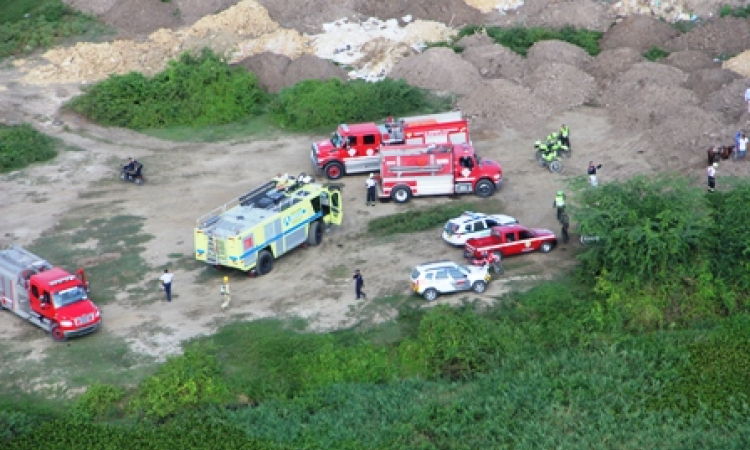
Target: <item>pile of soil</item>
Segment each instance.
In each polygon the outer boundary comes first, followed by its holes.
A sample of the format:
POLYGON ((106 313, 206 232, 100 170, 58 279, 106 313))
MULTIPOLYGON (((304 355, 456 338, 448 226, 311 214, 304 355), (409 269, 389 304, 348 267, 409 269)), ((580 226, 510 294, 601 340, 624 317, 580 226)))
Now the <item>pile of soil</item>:
POLYGON ((685 72, 690 73, 699 70, 718 67, 718 64, 709 56, 705 53, 697 50, 688 50, 676 52, 671 54, 661 62, 675 67, 685 72))
POLYGON ((324 60, 312 55, 304 55, 291 61, 283 73, 284 86, 291 86, 301 81, 308 79, 312 79, 327 80, 331 78, 337 78, 343 81, 348 79, 346 71, 327 60, 324 60))
POLYGON ((548 117, 550 112, 546 104, 532 95, 530 89, 508 80, 502 79, 495 79, 482 81, 467 95, 458 101, 459 108, 469 117, 476 121, 478 127, 489 126, 496 128, 519 128, 530 127, 548 117))
POLYGON ((655 18, 639 15, 631 15, 605 32, 600 42, 600 48, 603 50, 626 47, 630 47, 635 49, 640 52, 644 52, 653 47, 663 47, 665 43, 681 35, 681 33, 673 27, 666 23, 662 22, 655 18))
POLYGON ((367 16, 357 15, 353 0, 328 0, 324 2, 316 0, 258 0, 268 11, 271 18, 283 27, 295 29, 305 33, 317 34, 323 31, 322 24, 350 16, 353 20, 366 20, 367 16))
POLYGON ((712 56, 737 54, 747 49, 750 38, 750 20, 732 17, 724 17, 706 23, 682 35, 676 37, 664 43, 663 47, 669 51, 698 50, 707 53, 712 56))
POLYGON ((587 72, 594 76, 597 80, 601 87, 605 87, 623 73, 630 69, 635 64, 645 60, 638 50, 627 47, 614 49, 604 50, 596 56, 588 67, 587 72))
POLYGON ((734 72, 724 69, 714 68, 708 69, 698 70, 690 74, 687 81, 684 86, 692 90, 696 93, 701 100, 705 100, 711 95, 725 86, 741 77, 734 72))
POLYGON ((495 44, 494 40, 490 37, 484 32, 479 32, 462 38, 455 42, 455 46, 465 49, 472 47, 478 46, 482 46, 495 44))
POLYGON ((187 25, 191 25, 206 16, 220 13, 228 8, 237 4, 241 0, 171 0, 172 3, 177 6, 180 12, 180 16, 183 22, 187 25))
POLYGON ((746 78, 750 78, 750 50, 747 50, 732 58, 723 63, 723 68, 731 70, 736 73, 746 78))
MULTIPOLYGON (((401 17, 409 16, 413 19, 429 20, 443 23, 450 27, 458 28, 473 24, 480 24, 485 22, 483 13, 477 9, 470 6, 462 0, 390 0, 384 1, 362 0, 354 0, 354 10, 363 15, 384 18, 401 17)), ((264 0, 268 2, 275 2, 279 0, 264 0)))
POLYGON ((651 83, 662 86, 667 86, 682 85, 687 81, 688 77, 686 73, 675 67, 655 62, 644 61, 632 65, 631 68, 622 74, 617 78, 617 82, 620 83, 640 85, 646 83, 651 83))
POLYGON ((490 45, 473 46, 466 48, 461 54, 464 60, 471 62, 478 69, 480 74, 486 78, 506 78, 515 81, 520 81, 523 76, 525 69, 526 60, 516 53, 504 46, 496 44, 488 44, 490 45))
POLYGON ((125 33, 123 35, 149 34, 161 28, 176 28, 184 25, 179 8, 171 2, 144 2, 140 0, 120 0, 99 17, 103 22, 114 26, 125 33))
POLYGON ((591 56, 584 50, 580 47, 563 41, 555 40, 546 40, 537 42, 529 49, 527 56, 526 68, 528 72, 533 72, 540 67, 546 66, 552 63, 560 63, 576 67, 580 69, 585 69, 593 60, 591 56))
POLYGON ((284 72, 291 62, 291 58, 286 56, 268 52, 264 52, 259 54, 251 56, 240 61, 237 64, 252 72, 258 77, 260 85, 271 92, 277 92, 285 87, 284 72))
POLYGON ((747 105, 744 99, 744 95, 745 91, 750 85, 746 79, 737 79, 727 84, 726 84, 712 93, 706 96, 703 106, 706 110, 721 113, 724 120, 728 123, 736 123, 747 111, 747 105))
POLYGON ((411 85, 444 93, 467 94, 470 90, 483 79, 476 67, 448 48, 442 47, 428 48, 424 53, 404 59, 397 63, 389 75, 392 79, 404 79, 411 85))
POLYGON ((555 62, 540 66, 524 79, 524 85, 530 88, 533 95, 544 103, 553 115, 575 107, 580 106, 592 100, 597 95, 597 84, 594 77, 571 65, 555 62))
POLYGON ((602 31, 606 31, 614 19, 614 15, 601 2, 589 1, 565 2, 545 0, 526 0, 520 8, 503 15, 488 18, 488 24, 502 26, 533 26, 555 28, 561 28, 568 25, 580 28, 602 31))

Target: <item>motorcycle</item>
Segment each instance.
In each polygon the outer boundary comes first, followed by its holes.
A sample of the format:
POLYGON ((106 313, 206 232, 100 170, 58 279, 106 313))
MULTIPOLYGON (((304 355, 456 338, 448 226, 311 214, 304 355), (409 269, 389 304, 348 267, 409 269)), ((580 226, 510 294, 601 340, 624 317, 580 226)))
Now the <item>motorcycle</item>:
POLYGON ((501 257, 499 253, 495 252, 484 252, 481 257, 477 258, 473 258, 471 257, 467 258, 469 264, 479 266, 488 266, 490 270, 494 271, 496 274, 501 275, 504 273, 504 269, 501 264, 501 257))
POLYGON ((145 182, 145 178, 143 175, 143 164, 138 163, 137 167, 133 170, 128 170, 127 167, 122 167, 120 174, 120 179, 124 181, 128 181, 133 182, 137 185, 141 185, 145 182))
POLYGON ((559 157, 558 152, 554 150, 549 151, 554 153, 553 157, 554 158, 548 161, 544 156, 543 150, 537 150, 535 155, 540 167, 547 167, 551 172, 556 173, 560 173, 563 168, 562 162, 559 157))

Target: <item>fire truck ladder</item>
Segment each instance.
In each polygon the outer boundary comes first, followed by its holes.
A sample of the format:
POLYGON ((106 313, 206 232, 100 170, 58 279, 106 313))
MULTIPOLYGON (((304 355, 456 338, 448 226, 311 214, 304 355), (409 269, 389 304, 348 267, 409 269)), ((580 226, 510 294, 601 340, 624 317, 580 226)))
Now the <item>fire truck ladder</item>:
POLYGON ((224 252, 224 243, 215 239, 213 232, 207 232, 207 239, 206 262, 212 265, 216 265, 226 260, 224 252))

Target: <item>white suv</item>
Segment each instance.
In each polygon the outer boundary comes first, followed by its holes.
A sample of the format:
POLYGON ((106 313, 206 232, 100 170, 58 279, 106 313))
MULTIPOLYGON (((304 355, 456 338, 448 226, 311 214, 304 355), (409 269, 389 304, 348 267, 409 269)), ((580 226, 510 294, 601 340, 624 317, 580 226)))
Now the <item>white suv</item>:
POLYGON ((491 278, 487 267, 461 265, 451 261, 444 260, 421 264, 414 268, 411 275, 411 286, 415 293, 421 295, 428 301, 434 301, 441 294, 472 290, 477 293, 484 293, 491 278))
POLYGON ((443 230, 442 237, 448 243, 455 246, 463 246, 468 239, 490 236, 493 227, 498 226, 515 224, 519 222, 516 219, 510 216, 500 214, 496 215, 491 215, 466 211, 462 215, 447 222, 443 230))

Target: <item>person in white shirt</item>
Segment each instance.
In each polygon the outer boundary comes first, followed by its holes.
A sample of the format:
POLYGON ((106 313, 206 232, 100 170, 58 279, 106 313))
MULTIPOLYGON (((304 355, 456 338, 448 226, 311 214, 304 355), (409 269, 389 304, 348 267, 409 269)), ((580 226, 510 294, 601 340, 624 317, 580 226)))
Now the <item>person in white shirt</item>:
POLYGON ((718 163, 712 163, 714 164, 708 166, 707 170, 708 184, 708 192, 714 192, 715 188, 716 167, 717 168, 718 167, 718 163))
POLYGON ((374 173, 371 173, 366 181, 367 193, 367 206, 376 206, 376 190, 377 182, 374 177, 374 173))
POLYGON ((166 296, 168 302, 171 302, 171 287, 173 276, 169 269, 165 269, 164 272, 159 279, 164 289, 166 296))
POLYGON ((744 158, 746 155, 747 147, 748 143, 748 139, 745 133, 742 133, 739 138, 737 142, 738 146, 737 150, 740 158, 744 158))

